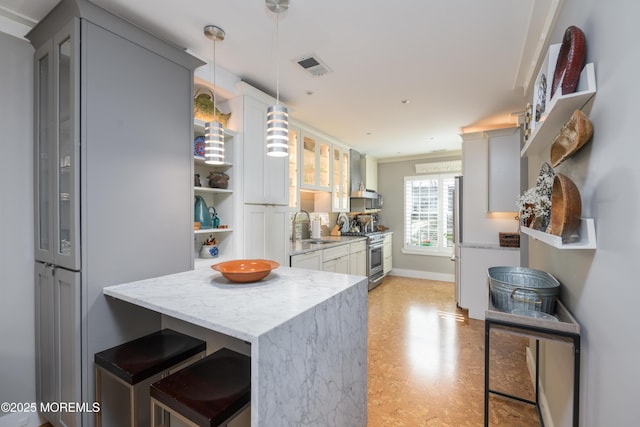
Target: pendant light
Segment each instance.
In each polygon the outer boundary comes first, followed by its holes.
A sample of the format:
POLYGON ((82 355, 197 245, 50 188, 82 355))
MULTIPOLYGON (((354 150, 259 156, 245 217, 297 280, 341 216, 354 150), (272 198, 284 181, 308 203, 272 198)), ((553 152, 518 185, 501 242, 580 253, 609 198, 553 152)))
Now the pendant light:
POLYGON ((205 148, 205 163, 219 165, 224 163, 224 130, 223 126, 216 118, 216 102, 217 96, 215 95, 216 79, 216 47, 215 49, 216 42, 224 40, 225 32, 219 27, 212 25, 208 25, 204 27, 204 33, 206 37, 212 40, 213 46, 212 70, 213 78, 213 117, 211 122, 205 122, 205 148))
POLYGON ((289 0, 266 0, 266 5, 269 10, 276 14, 275 38, 276 42, 276 104, 267 108, 267 128, 266 133, 267 155, 274 157, 283 157, 288 156, 289 133, 288 128, 288 111, 286 107, 279 104, 279 49, 278 42, 279 14, 287 10, 289 6, 289 0))

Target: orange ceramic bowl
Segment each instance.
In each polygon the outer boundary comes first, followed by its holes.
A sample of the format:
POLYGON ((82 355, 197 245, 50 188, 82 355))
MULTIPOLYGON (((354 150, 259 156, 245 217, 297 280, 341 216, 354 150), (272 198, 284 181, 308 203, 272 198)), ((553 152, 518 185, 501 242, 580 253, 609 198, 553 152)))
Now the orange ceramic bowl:
POLYGON ((218 263, 211 266, 211 268, 221 273, 224 277, 230 281, 238 283, 248 283, 258 281, 265 277, 274 269, 279 267, 279 263, 270 260, 255 259, 251 260, 235 260, 218 263))

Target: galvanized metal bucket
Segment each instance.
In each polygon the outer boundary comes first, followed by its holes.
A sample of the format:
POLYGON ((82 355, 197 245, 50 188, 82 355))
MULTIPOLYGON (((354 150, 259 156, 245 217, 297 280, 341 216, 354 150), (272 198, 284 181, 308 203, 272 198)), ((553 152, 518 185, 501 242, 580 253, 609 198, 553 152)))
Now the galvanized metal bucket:
POLYGON ((500 266, 488 268, 489 285, 492 302, 495 308, 501 311, 510 312, 516 309, 533 310, 553 314, 555 310, 555 304, 560 288, 560 282, 547 272, 523 267, 504 267, 500 266))

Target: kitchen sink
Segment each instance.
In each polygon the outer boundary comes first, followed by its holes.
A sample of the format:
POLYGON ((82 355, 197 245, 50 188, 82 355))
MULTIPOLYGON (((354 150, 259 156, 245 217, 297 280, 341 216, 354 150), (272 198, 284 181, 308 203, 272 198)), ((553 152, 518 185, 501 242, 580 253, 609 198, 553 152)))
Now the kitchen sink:
POLYGON ((304 243, 313 244, 321 244, 338 243, 334 240, 331 240, 315 239, 306 239, 301 241, 304 243))

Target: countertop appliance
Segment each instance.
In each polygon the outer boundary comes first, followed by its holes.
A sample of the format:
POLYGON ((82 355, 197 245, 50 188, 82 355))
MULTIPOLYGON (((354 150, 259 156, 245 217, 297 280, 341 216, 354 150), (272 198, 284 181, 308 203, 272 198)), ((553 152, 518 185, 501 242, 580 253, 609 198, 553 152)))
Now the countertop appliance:
POLYGON ((455 292, 456 304, 459 306, 461 298, 461 253, 460 246, 463 242, 462 238, 463 234, 462 223, 463 205, 462 201, 463 193, 463 176, 455 176, 455 183, 453 200, 454 204, 453 209, 454 222, 453 226, 454 244, 454 254, 451 259, 455 264, 454 272, 455 280, 455 292))
POLYGON ((344 236, 365 236, 367 239, 367 273, 369 281, 368 290, 371 290, 380 285, 384 281, 383 262, 384 233, 376 231, 352 231, 341 234, 344 236))

